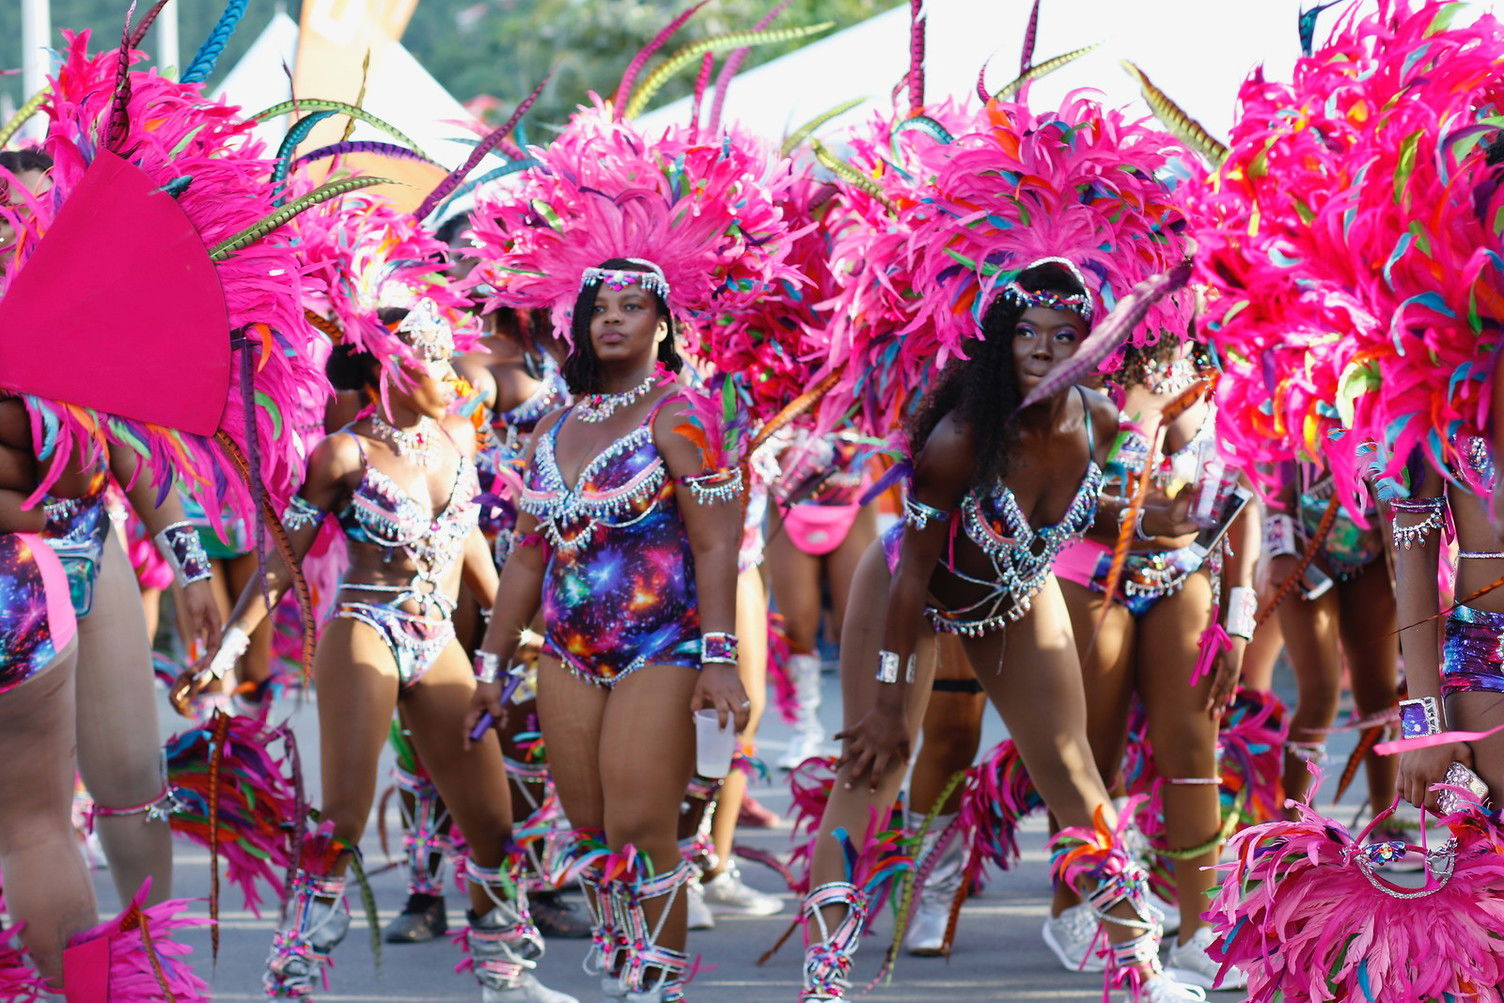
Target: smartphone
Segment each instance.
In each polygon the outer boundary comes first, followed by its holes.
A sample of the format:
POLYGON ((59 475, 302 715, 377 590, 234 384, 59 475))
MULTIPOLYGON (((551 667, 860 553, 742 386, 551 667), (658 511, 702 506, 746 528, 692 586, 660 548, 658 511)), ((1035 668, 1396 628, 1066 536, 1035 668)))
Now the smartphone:
POLYGON ((1233 523, 1252 499, 1252 492, 1245 487, 1238 485, 1216 499, 1216 505, 1205 526, 1189 546, 1198 557, 1204 558, 1218 545, 1233 523))
POLYGON ((1313 563, 1306 568, 1302 580, 1302 592, 1304 599, 1313 600, 1328 592, 1334 586, 1334 581, 1313 563))

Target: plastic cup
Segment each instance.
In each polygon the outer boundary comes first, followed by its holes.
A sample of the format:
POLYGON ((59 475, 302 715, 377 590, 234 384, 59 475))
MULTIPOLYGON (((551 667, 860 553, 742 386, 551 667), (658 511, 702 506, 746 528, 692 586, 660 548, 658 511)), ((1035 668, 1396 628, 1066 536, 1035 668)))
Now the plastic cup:
POLYGON ((720 728, 717 713, 714 709, 701 709, 694 712, 696 735, 697 774, 708 779, 724 778, 729 774, 736 741, 734 722, 728 721, 724 729, 720 728))
POLYGON ((1206 450, 1198 466, 1194 496, 1189 517, 1194 523, 1204 529, 1215 528, 1224 505, 1237 483, 1237 473, 1226 466, 1221 457, 1211 450, 1206 450))

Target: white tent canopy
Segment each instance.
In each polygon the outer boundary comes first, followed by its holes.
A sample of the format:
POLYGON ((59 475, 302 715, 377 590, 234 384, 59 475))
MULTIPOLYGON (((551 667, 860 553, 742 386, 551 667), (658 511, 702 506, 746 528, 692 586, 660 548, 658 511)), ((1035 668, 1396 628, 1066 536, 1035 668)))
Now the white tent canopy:
MULTIPOLYGON (((394 43, 384 55, 380 73, 371 75, 362 107, 377 117, 387 121, 412 138, 424 154, 447 169, 459 166, 472 151, 475 134, 466 124, 475 119, 400 43, 394 43), (459 142, 467 137, 472 143, 459 142)), ((295 64, 299 32, 298 25, 284 13, 278 12, 214 93, 252 113, 292 98, 290 70, 295 64)), ((257 134, 274 150, 288 127, 283 118, 262 124, 257 134)), ((390 138, 369 125, 358 122, 351 139, 381 140, 390 138)), ((496 158, 481 165, 472 176, 505 162, 496 158)))
MULTIPOLYGON (((1272 74, 1286 76, 1299 53, 1297 25, 1301 0, 1276 0, 1239 4, 1201 0, 1159 0, 1147 5, 1110 0, 1044 0, 1034 57, 1035 63, 1096 42, 1101 47, 1034 85, 1029 98, 1034 108, 1048 108, 1073 89, 1087 87, 1102 91, 1109 106, 1133 105, 1138 114, 1148 114, 1135 83, 1119 65, 1125 58, 1138 64, 1158 86, 1217 137, 1225 138, 1233 118, 1238 88, 1252 67, 1264 61, 1272 74)), ((909 11, 906 4, 738 75, 729 90, 725 115, 757 133, 777 138, 846 100, 866 97, 866 103, 822 129, 827 134, 891 106, 891 94, 908 70, 909 11)), ((986 83, 994 91, 1016 77, 1030 3, 928 0, 926 98, 975 95, 978 71, 990 60, 986 83)), ((686 98, 640 117, 643 126, 654 127, 687 121, 691 105, 686 98)), ((1316 37, 1321 40, 1347 3, 1322 13, 1316 37)), ((1473 4, 1474 9, 1498 9, 1501 0, 1473 4)), ((1375 0, 1358 0, 1371 8, 1375 0)))

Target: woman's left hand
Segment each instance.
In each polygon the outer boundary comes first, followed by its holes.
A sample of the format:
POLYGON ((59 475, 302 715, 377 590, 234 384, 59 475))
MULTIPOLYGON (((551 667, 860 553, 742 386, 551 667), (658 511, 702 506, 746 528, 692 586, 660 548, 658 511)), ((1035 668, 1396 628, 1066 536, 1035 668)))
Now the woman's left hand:
POLYGON ((192 634, 191 640, 196 642, 199 652, 210 652, 217 646, 222 625, 220 611, 208 579, 189 584, 178 591, 177 599, 183 604, 186 623, 192 634))
POLYGON ((1240 678, 1242 661, 1248 642, 1241 637, 1230 637, 1231 647, 1220 652, 1213 665, 1211 686, 1204 710, 1214 719, 1219 718, 1223 711, 1231 705, 1235 696, 1240 678))
POLYGON ((749 721, 750 703, 737 668, 729 665, 709 664, 701 668, 691 703, 691 712, 707 709, 716 710, 720 729, 725 729, 728 721, 734 722, 736 732, 741 733, 749 721))

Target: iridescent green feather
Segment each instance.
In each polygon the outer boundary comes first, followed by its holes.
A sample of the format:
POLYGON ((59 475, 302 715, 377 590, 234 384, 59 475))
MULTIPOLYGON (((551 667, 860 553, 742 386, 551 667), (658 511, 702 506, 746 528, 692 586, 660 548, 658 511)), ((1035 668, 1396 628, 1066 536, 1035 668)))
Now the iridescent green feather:
POLYGON ((774 44, 806 38, 833 28, 833 22, 827 22, 812 26, 764 31, 731 32, 707 38, 678 50, 648 76, 630 97, 623 116, 629 119, 638 115, 657 92, 672 76, 699 60, 704 54, 727 51, 759 45, 774 44))
POLYGON ((362 121, 386 133, 421 154, 417 143, 391 124, 354 105, 327 99, 302 98, 283 102, 262 110, 250 117, 257 122, 291 113, 303 113, 313 111, 334 111, 362 121))
POLYGON ((210 252, 211 260, 219 261, 267 235, 301 213, 330 199, 378 184, 402 184, 391 179, 375 177, 352 177, 329 183, 281 207, 257 223, 215 246, 210 252))

